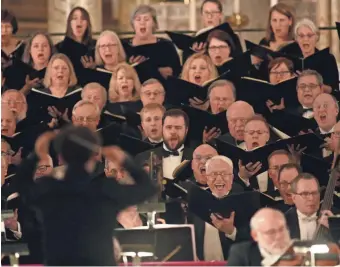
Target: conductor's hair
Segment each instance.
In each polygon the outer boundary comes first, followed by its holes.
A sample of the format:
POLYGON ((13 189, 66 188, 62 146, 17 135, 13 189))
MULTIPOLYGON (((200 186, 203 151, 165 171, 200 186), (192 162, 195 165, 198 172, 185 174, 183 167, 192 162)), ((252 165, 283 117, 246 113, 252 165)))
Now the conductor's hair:
POLYGON ((185 127, 188 128, 189 126, 189 118, 188 116, 183 110, 179 109, 170 109, 166 111, 163 116, 162 123, 164 126, 164 122, 167 117, 181 117, 183 118, 185 123, 185 127))
POLYGON ((18 25, 17 20, 14 14, 8 10, 6 9, 2 9, 1 12, 1 22, 4 23, 10 23, 12 27, 12 34, 15 34, 18 30, 18 25))
POLYGON ((85 127, 81 127, 69 126, 64 129, 56 138, 54 142, 54 148, 56 152, 60 155, 65 163, 69 165, 75 165, 80 166, 86 163, 89 159, 97 154, 96 147, 98 150, 102 143, 98 134, 85 127), (89 146, 93 147, 93 150, 89 148, 89 146))
POLYGON ((280 181, 281 175, 284 170, 295 169, 298 173, 298 174, 302 173, 302 169, 300 165, 296 163, 291 163, 293 162, 289 163, 288 163, 281 166, 278 172, 278 181, 280 181))
POLYGON ((217 5, 219 11, 222 12, 223 12, 223 6, 221 2, 219 1, 221 0, 204 0, 201 6, 201 13, 203 12, 203 8, 206 3, 213 3, 217 5))
POLYGON ((298 183, 302 180, 306 180, 310 181, 314 180, 317 183, 318 191, 320 191, 320 187, 318 179, 313 175, 309 173, 301 173, 292 181, 291 186, 291 190, 293 193, 297 193, 297 191, 298 183))

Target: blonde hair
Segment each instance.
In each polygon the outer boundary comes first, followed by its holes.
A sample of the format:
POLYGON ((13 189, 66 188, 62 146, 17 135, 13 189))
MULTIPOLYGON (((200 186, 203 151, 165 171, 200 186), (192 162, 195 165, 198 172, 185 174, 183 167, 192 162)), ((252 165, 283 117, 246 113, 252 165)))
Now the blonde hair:
POLYGON ((76 85, 78 81, 75 73, 73 65, 70 60, 66 55, 61 53, 56 53, 58 54, 53 55, 50 60, 46 69, 45 77, 44 78, 43 83, 46 88, 49 88, 51 85, 51 71, 53 62, 58 59, 62 60, 65 62, 69 69, 69 81, 68 86, 71 87, 76 85))
POLYGON ((218 73, 216 68, 208 55, 200 53, 195 53, 197 54, 194 54, 187 59, 183 67, 181 78, 184 80, 189 81, 189 70, 193 61, 197 59, 202 59, 206 61, 208 68, 208 69, 210 76, 208 79, 209 80, 214 79, 218 77, 218 73))
POLYGON ((143 119, 144 113, 155 110, 161 110, 161 111, 163 114, 163 116, 166 110, 163 106, 157 103, 150 103, 145 106, 144 106, 140 112, 140 116, 143 121, 143 119))
POLYGON ((119 71, 120 70, 124 70, 127 77, 133 79, 133 83, 132 100, 130 101, 135 101, 140 99, 140 93, 141 83, 140 83, 138 75, 134 68, 132 67, 128 64, 124 62, 118 64, 112 74, 111 81, 110 79, 109 94, 109 101, 112 102, 117 102, 119 98, 119 95, 117 83, 117 75, 119 71))
POLYGON ((95 61, 96 65, 104 65, 103 59, 101 57, 99 51, 99 47, 100 39, 105 36, 107 35, 113 38, 117 44, 118 52, 117 64, 126 61, 126 54, 124 50, 121 42, 118 36, 115 32, 107 30, 105 30, 100 34, 96 43, 95 52, 95 61))

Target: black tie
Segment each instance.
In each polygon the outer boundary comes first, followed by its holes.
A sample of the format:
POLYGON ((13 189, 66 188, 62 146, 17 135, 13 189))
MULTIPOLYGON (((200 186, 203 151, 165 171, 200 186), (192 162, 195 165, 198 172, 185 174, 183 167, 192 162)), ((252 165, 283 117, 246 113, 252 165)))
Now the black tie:
POLYGON ((303 108, 303 111, 304 113, 309 111, 313 111, 313 108, 303 108))
POLYGON ((177 150, 175 151, 171 151, 165 150, 163 147, 163 158, 169 157, 171 155, 175 156, 179 156, 179 152, 177 150))

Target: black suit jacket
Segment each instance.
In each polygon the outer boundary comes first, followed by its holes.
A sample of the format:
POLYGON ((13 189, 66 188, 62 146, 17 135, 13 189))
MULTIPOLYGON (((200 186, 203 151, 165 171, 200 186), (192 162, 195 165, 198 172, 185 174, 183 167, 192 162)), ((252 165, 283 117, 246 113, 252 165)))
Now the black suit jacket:
POLYGON ((258 246, 256 242, 249 241, 247 242, 238 243, 233 245, 232 246, 230 250, 228 259, 227 266, 261 266, 261 262, 263 258, 261 254, 258 246))
POLYGON ((136 185, 121 185, 114 179, 99 178, 95 179, 81 167, 69 166, 63 180, 57 180, 52 177, 41 177, 34 184, 32 180, 34 169, 38 159, 35 155, 30 155, 21 165, 17 174, 18 180, 17 185, 21 196, 25 196, 26 204, 36 207, 39 215, 39 219, 43 225, 43 229, 45 260, 48 265, 115 265, 112 240, 117 213, 128 206, 134 205, 152 196, 156 191, 145 172, 134 164, 132 160, 125 160, 124 167, 135 180, 136 185))

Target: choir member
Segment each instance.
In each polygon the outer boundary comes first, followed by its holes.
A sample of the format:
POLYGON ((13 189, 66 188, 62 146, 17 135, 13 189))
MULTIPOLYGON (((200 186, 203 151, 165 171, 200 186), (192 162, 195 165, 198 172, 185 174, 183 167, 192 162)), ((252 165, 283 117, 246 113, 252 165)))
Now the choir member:
POLYGON ((218 74, 216 68, 209 57, 208 55, 197 53, 188 58, 185 63, 183 67, 181 78, 184 80, 201 86, 206 82, 210 80, 214 79, 218 77, 218 74))
POLYGON ((251 234, 254 241, 245 242, 233 245, 230 250, 227 265, 230 266, 271 266, 276 263, 281 256, 285 253, 287 249, 291 246, 292 242, 289 236, 288 226, 284 216, 281 212, 270 208, 264 208, 256 212, 250 222, 251 234))
POLYGON ((72 113, 72 121, 73 125, 85 127, 95 132, 97 129, 99 123, 100 117, 100 111, 98 105, 94 103, 87 100, 82 100, 78 102, 77 102, 73 108, 72 113))
POLYGON ((269 74, 269 81, 270 83, 275 85, 283 81, 290 79, 294 77, 294 66, 292 61, 286 58, 282 57, 278 57, 269 62, 268 68, 269 74))
MULTIPOLYGON (((197 256, 201 260, 209 261, 214 260, 223 260, 227 259, 230 247, 233 243, 245 238, 245 234, 241 229, 237 229, 234 224, 235 212, 232 212, 229 218, 221 218, 214 214, 211 214, 212 225, 206 223, 199 218, 193 215, 188 220, 195 225, 195 232, 197 256)), ((214 156, 206 162, 206 170, 207 184, 211 192, 215 197, 220 199, 231 194, 242 192, 242 189, 233 187, 233 165, 231 160, 224 156, 214 156)))
POLYGON ((224 15, 223 14, 223 8, 222 3, 218 0, 204 0, 201 6, 201 14, 203 26, 205 28, 212 28, 217 26, 221 24, 223 20, 224 15))
POLYGON ((105 88, 98 83, 88 83, 87 85, 83 87, 83 89, 81 93, 81 96, 82 100, 86 100, 94 103, 97 104, 97 105, 100 110, 100 112, 102 112, 107 102, 107 92, 105 88))
POLYGON ((292 41, 294 37, 295 16, 291 7, 283 3, 278 3, 271 8, 269 12, 266 34, 265 38, 260 41, 260 45, 266 46, 273 50, 277 50, 284 45, 292 41))
POLYGON ((255 149, 266 145, 270 138, 270 134, 269 127, 267 123, 264 118, 260 115, 255 115, 254 117, 247 121, 245 125, 244 132, 244 139, 247 151, 250 151, 255 149))
POLYGON ((37 164, 36 169, 34 175, 34 179, 37 179, 41 177, 50 175, 52 173, 53 169, 53 161, 50 155, 47 155, 46 158, 40 159, 38 163, 37 164))
POLYGON ((254 116, 254 111, 253 107, 246 102, 242 101, 237 101, 232 104, 229 107, 226 114, 228 123, 229 133, 221 136, 220 139, 231 144, 237 145, 238 147, 245 148, 244 137, 244 130, 246 122, 254 116))
POLYGON ((12 89, 10 89, 3 93, 1 99, 1 103, 11 110, 14 114, 16 118, 17 123, 22 120, 26 118, 27 110, 27 106, 26 97, 19 91, 12 89))
MULTIPOLYGON (((305 59, 313 55, 319 51, 316 47, 318 41, 320 36, 319 30, 317 26, 310 20, 305 18, 297 22, 294 30, 295 34, 295 38, 300 48, 298 52, 295 56, 300 57, 305 59)), ((336 60, 333 54, 328 54, 322 58, 322 63, 317 66, 315 66, 315 70, 318 71, 323 78, 323 90, 326 92, 332 92, 332 90, 339 90, 339 75, 336 60)))
MULTIPOLYGON (((23 41, 19 41, 15 36, 18 30, 18 25, 16 17, 11 12, 6 9, 2 9, 1 12, 1 36, 2 34, 1 43, 1 50, 5 53, 7 57, 12 58, 20 59, 22 56, 25 46, 24 42, 23 41)), ((2 56, 2 64, 3 62, 4 58, 2 56)))
MULTIPOLYGON (((152 66, 156 68, 164 79, 169 76, 173 76, 177 77, 180 73, 181 66, 180 65, 180 60, 176 49, 174 45, 168 40, 164 38, 159 38, 154 34, 158 27, 157 16, 156 11, 153 7, 146 5, 139 5, 134 11, 131 17, 130 23, 135 33, 133 37, 122 40, 125 44, 129 46, 136 47, 144 45, 159 44, 159 47, 162 47, 162 50, 158 49, 155 47, 154 51, 148 51, 147 54, 140 56, 148 57, 151 62, 152 66)), ((136 61, 138 58, 130 58, 129 61, 136 61)))
POLYGON ((213 157, 218 155, 218 152, 211 146, 207 144, 202 144, 195 149, 193 153, 191 164, 192 172, 193 170, 193 175, 197 185, 201 187, 203 189, 208 189, 207 183, 206 166, 206 162, 212 158, 213 157))
POLYGON ((63 97, 74 90, 77 83, 77 78, 72 64, 68 57, 63 54, 58 53, 52 56, 47 67, 46 72, 44 79, 43 84, 45 88, 40 90, 40 91, 51 94, 51 95, 59 98, 63 97))
MULTIPOLYGON (((71 39, 76 42, 80 43, 86 46, 90 50, 95 48, 96 40, 92 36, 92 26, 89 14, 87 10, 82 7, 78 6, 72 9, 69 14, 67 19, 66 26, 66 32, 65 36, 71 39)), ((65 39, 56 45, 58 52, 63 53, 66 48, 65 43, 65 39)))
POLYGON ((99 67, 111 72, 113 72, 118 64, 126 61, 126 55, 121 42, 118 36, 115 32, 106 30, 100 34, 96 43, 95 54, 95 60, 93 63, 92 59, 88 59, 88 61, 83 61, 84 67, 91 68, 99 67))
POLYGON ((119 63, 115 68, 112 74, 109 91, 109 100, 111 103, 124 102, 132 101, 136 101, 140 99, 140 89, 141 85, 137 74, 134 68, 126 63, 119 63))
POLYGON ((235 53, 235 46, 234 42, 228 33, 225 32, 220 30, 215 30, 208 35, 207 42, 207 48, 208 54, 214 64, 217 68, 233 58, 235 53))
POLYGON ((236 89, 233 83, 227 80, 217 80, 210 85, 208 89, 208 95, 211 113, 213 114, 217 114, 227 110, 236 100, 236 89))
POLYGON ((326 93, 322 93, 316 97, 313 103, 313 107, 314 117, 318 125, 318 127, 316 131, 318 134, 325 135, 332 133, 334 131, 334 127, 337 122, 337 118, 339 113, 339 106, 337 101, 334 96, 331 95, 326 93))
MULTIPOLYGON (((313 240, 315 232, 317 228, 317 223, 329 229, 328 217, 333 215, 332 211, 328 210, 320 211, 320 188, 318 179, 309 173, 301 173, 291 182, 292 199, 295 206, 286 212, 286 218, 290 232, 291 238, 296 238, 302 240, 313 240)), ((324 232, 320 238, 324 241, 326 240, 331 241, 331 236, 327 233, 324 232)))
POLYGON ((292 199, 291 184, 294 179, 302 172, 301 166, 295 163, 286 163, 288 164, 283 164, 280 168, 278 172, 278 180, 279 186, 278 188, 280 192, 280 194, 283 200, 283 204, 282 202, 274 206, 274 208, 278 209, 283 212, 285 212, 289 210, 294 204, 292 199))
POLYGON ((163 105, 165 97, 165 90, 163 86, 157 79, 151 78, 144 82, 141 87, 140 92, 140 96, 143 106, 145 106, 151 103, 155 103, 161 105, 163 105))
POLYGON ((32 185, 32 177, 37 160, 46 158, 49 145, 55 134, 51 133, 46 133, 40 136, 35 145, 35 153, 30 155, 21 166, 17 174, 19 194, 27 198, 28 206, 33 204, 40 212, 43 223, 44 249, 45 262, 49 265, 115 265, 113 254, 113 230, 117 214, 127 207, 141 202, 152 196, 156 191, 145 172, 141 169, 122 151, 116 147, 102 148, 103 155, 110 160, 115 162, 119 166, 123 166, 135 180, 135 185, 121 185, 113 179, 92 179, 91 174, 94 170, 97 161, 96 157, 100 144, 99 137, 87 128, 79 127, 72 127, 61 132, 55 139, 60 145, 58 153, 68 166, 63 180, 57 180, 50 176, 39 177, 32 185), (95 148, 90 150, 82 145, 82 141, 95 148))
POLYGON ((12 137, 15 134, 16 130, 16 118, 14 113, 9 109, 2 105, 1 110, 1 135, 8 137, 12 137))
MULTIPOLYGON (((189 126, 189 119, 186 113, 181 110, 177 109, 170 109, 165 112, 162 120, 162 124, 163 146, 153 149, 154 153, 160 158, 162 159, 163 173, 163 177, 170 179, 173 179, 173 172, 178 165, 184 160, 192 158, 192 149, 185 145, 185 141, 189 126)), ((137 155, 136 160, 142 165, 149 160, 150 155, 150 151, 146 151, 137 155)))
POLYGON ((159 144, 163 141, 162 132, 162 119, 165 112, 165 108, 162 106, 158 104, 154 103, 150 103, 143 107, 143 108, 140 113, 142 130, 145 137, 144 141, 148 142, 152 144, 159 144))

